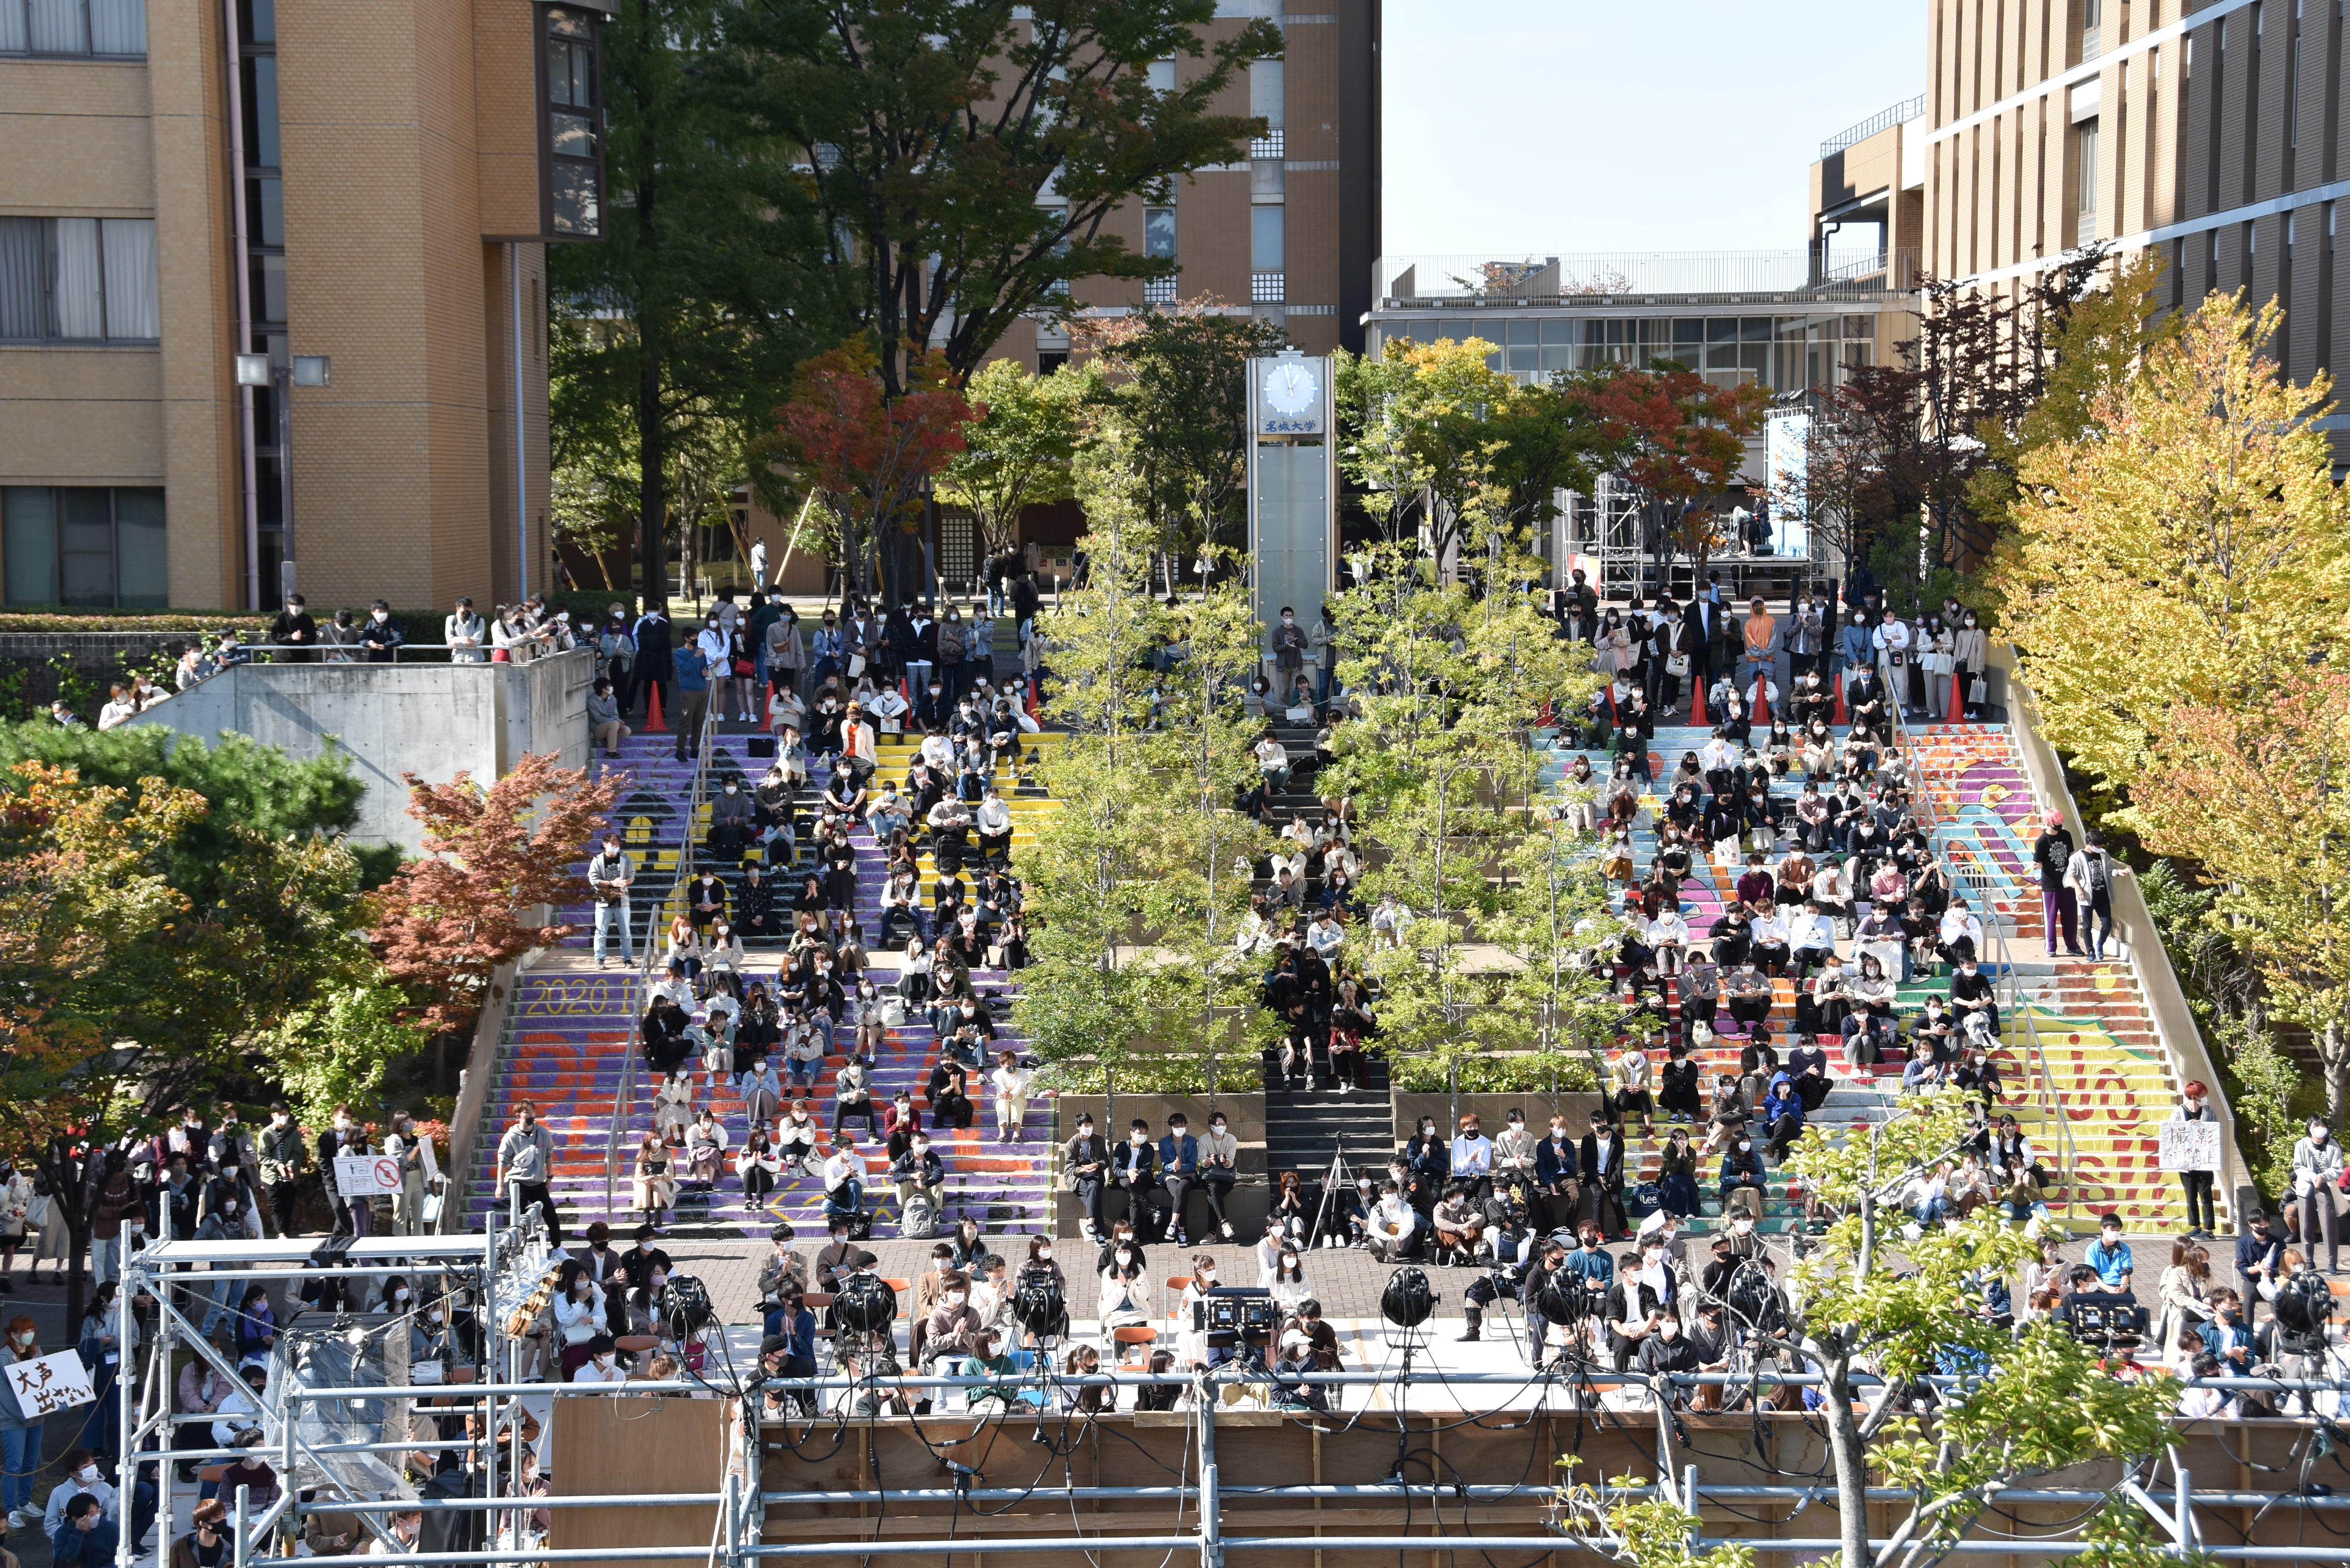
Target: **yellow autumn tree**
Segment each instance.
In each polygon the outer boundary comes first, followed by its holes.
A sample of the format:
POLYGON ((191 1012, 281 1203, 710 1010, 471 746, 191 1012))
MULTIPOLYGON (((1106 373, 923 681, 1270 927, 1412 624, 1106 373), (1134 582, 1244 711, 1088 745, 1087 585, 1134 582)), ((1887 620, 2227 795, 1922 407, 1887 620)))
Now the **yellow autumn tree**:
POLYGON ((2350 1103, 2350 672, 2303 670, 2248 707, 2179 706, 2154 739, 2149 765, 2132 784, 2133 812, 2147 848, 2194 862, 2215 889, 2214 914, 2228 926, 2232 940, 2260 966, 2272 1012, 2310 1031, 2324 1065, 2329 1117, 2338 1123, 2350 1103))
POLYGON ((2330 381, 2322 374, 2303 388, 2281 379, 2266 352, 2282 314, 2272 305, 2253 313, 2240 296, 2212 296, 2133 375, 2096 397, 2094 421, 2081 437, 2033 452, 2020 467, 2015 548, 2000 564, 1997 585, 2048 738, 2108 786, 2127 785, 2150 763, 2154 742, 2177 707, 2245 712, 2342 641, 2350 597, 2350 541, 2342 529, 2328 439, 2315 421, 2329 409, 2330 381))

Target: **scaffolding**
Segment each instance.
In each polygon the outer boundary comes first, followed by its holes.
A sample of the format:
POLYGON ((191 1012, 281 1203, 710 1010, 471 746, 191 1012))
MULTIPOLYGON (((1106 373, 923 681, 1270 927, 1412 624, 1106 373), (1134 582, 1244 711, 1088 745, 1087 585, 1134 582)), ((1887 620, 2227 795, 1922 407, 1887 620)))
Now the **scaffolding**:
MULTIPOLYGON (((1331 1568, 1399 1551, 1567 1554, 1588 1549, 1579 1516, 1563 1508, 1553 1466, 1561 1452, 1603 1449, 1617 1477, 1590 1495, 1607 1502, 1671 1499, 1698 1518, 1693 1546, 1741 1545, 1774 1559, 1838 1551, 1835 1534, 1777 1534, 1836 1491, 1820 1464, 1817 1422, 1771 1397, 1821 1385, 1822 1376, 1766 1359, 1725 1371, 1650 1376, 1535 1347, 1523 1372, 1415 1369, 1271 1374, 1253 1357, 1192 1374, 1060 1373, 1048 1352, 1010 1374, 902 1376, 889 1354, 837 1354, 820 1338, 816 1376, 785 1378, 716 1363, 676 1380, 585 1384, 524 1380, 518 1337, 556 1261, 534 1214, 476 1237, 162 1242, 126 1261, 120 1314, 126 1500, 151 1469, 164 1503, 159 1556, 174 1534, 166 1465, 250 1455, 244 1446, 171 1444, 176 1428, 217 1419, 171 1409, 173 1361, 183 1350, 234 1381, 239 1369, 203 1335, 191 1303, 225 1284, 435 1273, 468 1298, 479 1333, 476 1382, 417 1381, 401 1354, 383 1356, 381 1377, 348 1370, 368 1357, 305 1358, 300 1317, 281 1332, 254 1422, 279 1471, 279 1495, 256 1515, 240 1490, 226 1522, 233 1568, 267 1552, 294 1553, 305 1519, 324 1513, 356 1517, 381 1564, 688 1562, 746 1568, 765 1558, 1066 1560, 1069 1553, 1172 1553, 1207 1567, 1310 1548, 1331 1568), (698 1395, 725 1433, 708 1488, 603 1492, 538 1496, 500 1484, 524 1473, 523 1402, 698 1395), (706 1540, 556 1548, 525 1539, 529 1513, 685 1507, 712 1511, 706 1540), (463 1448, 480 1461, 479 1495, 419 1497, 384 1456, 463 1448), (477 1545, 439 1552, 393 1535, 389 1521, 406 1514, 481 1519, 477 1545), (479 1423, 463 1439, 411 1436, 405 1402, 453 1399, 479 1423), (1159 1474, 1141 1482, 1104 1469, 1102 1436, 1118 1436, 1159 1474), (1147 1388, 1174 1391, 1186 1407, 1159 1413, 1088 1408, 1147 1388), (1706 1451, 1691 1434, 1751 1428, 1753 1453, 1706 1451), (899 1397, 937 1401, 935 1414, 888 1414, 899 1397), (1719 1389, 1718 1410, 1685 1408, 1681 1395, 1719 1389), (1085 1483, 1070 1459, 1089 1438, 1097 1449, 1085 1483), (1451 1444, 1451 1474, 1427 1459, 1451 1444), (134 1361, 140 1315, 153 1332, 134 1361)), ((2056 1559, 2087 1551, 2078 1520, 2116 1496, 2140 1511, 2176 1555, 2350 1563, 2349 1499, 2314 1482, 2317 1460, 2336 1452, 2350 1368, 2337 1345, 2298 1377, 2219 1377, 2199 1386, 2264 1394, 2299 1415, 2180 1424, 2171 1447, 2140 1465, 2005 1488, 1992 1501, 2014 1526, 1969 1534, 1953 1552, 2056 1559), (2233 1471, 2234 1486, 2197 1486, 2194 1477, 2233 1471)), ((406 1320, 335 1314, 319 1337, 357 1352, 406 1320)), ((1898 1509, 1908 1494, 1878 1487, 1869 1502, 1898 1509)), ((127 1533, 118 1568, 134 1562, 127 1533)))
MULTIPOLYGON (((1637 595, 1647 600, 1664 591, 1686 602, 1701 579, 1697 557, 1675 545, 1666 504, 1615 475, 1600 475, 1590 493, 1562 490, 1557 496, 1559 514, 1549 525, 1548 555, 1556 585, 1565 586, 1579 566, 1603 601, 1619 602, 1637 595)), ((1754 595, 1783 602, 1835 573, 1836 563, 1824 556, 1825 541, 1816 530, 1802 530, 1800 539, 1774 524, 1774 543, 1783 553, 1748 553, 1741 540, 1705 559, 1701 571, 1720 575, 1731 597, 1741 604, 1754 595)))

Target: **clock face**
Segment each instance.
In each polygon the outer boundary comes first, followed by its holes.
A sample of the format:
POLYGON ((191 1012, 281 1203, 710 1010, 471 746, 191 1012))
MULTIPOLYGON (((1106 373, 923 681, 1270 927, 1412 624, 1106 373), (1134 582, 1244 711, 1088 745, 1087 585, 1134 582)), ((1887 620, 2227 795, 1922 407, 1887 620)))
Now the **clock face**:
POLYGON ((1293 417, 1303 414, 1313 409, 1318 397, 1318 385, 1314 372, 1304 364, 1284 362, 1267 372, 1263 384, 1263 396, 1267 406, 1277 413, 1293 417))

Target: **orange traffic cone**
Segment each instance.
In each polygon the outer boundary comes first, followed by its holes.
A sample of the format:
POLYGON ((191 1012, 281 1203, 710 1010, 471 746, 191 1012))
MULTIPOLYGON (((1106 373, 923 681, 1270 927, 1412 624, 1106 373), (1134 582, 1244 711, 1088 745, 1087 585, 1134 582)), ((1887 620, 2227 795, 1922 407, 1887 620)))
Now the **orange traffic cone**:
POLYGON ((1688 723, 1694 727, 1709 727, 1709 721, 1706 714, 1704 698, 1705 694, 1702 680, 1691 673, 1691 698, 1688 723))
POLYGON ((760 722, 762 729, 771 728, 771 707, 774 686, 771 680, 762 684, 760 711, 760 722))
POLYGON ((1758 723, 1769 723, 1772 718, 1768 701, 1766 679, 1758 677, 1753 689, 1752 705, 1754 722, 1758 723))
POLYGON ((1845 726, 1848 722, 1844 694, 1844 681, 1840 675, 1833 683, 1833 722, 1838 726, 1845 726))
POLYGON ((647 733, 667 732, 662 715, 659 684, 649 685, 648 709, 645 730, 647 733))
POLYGON ((1951 679, 1951 688, 1948 711, 1948 721, 1954 723, 1964 722, 1966 714, 1964 682, 1962 676, 1954 670, 1951 679))

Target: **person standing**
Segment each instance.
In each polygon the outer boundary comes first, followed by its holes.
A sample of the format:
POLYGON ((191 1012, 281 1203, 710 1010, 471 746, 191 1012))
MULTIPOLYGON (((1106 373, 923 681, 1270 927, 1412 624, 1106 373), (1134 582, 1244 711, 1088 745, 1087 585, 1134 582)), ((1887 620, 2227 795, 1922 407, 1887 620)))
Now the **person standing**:
POLYGON ((317 630, 315 620, 307 611, 303 595, 296 593, 286 596, 284 610, 273 620, 269 634, 269 642, 284 650, 274 656, 276 662, 296 663, 311 663, 317 640, 317 630))
POLYGON ((392 1133, 384 1151, 397 1161, 402 1186, 392 1196, 393 1221, 399 1234, 413 1236, 424 1233, 426 1199, 442 1194, 443 1188, 432 1138, 418 1131, 411 1116, 403 1111, 394 1115, 392 1133))
POLYGON ((2338 1193, 2345 1159, 2340 1144, 2332 1138, 2330 1127, 2323 1116, 2310 1117, 2306 1136, 2294 1144, 2292 1155, 2293 1194, 2298 1208, 2299 1239, 2313 1268, 2321 1234, 2329 1252, 2325 1273, 2335 1273, 2339 1269, 2338 1193))
POLYGON ((399 648, 404 644, 404 633, 396 620, 392 618, 388 602, 379 598, 371 603, 368 622, 361 629, 360 643, 367 662, 383 664, 396 663, 399 648))
MULTIPOLYGON (((2191 1240, 2215 1237, 2217 1228, 2213 1171, 2190 1169, 2178 1172, 2186 1204, 2188 1235, 2191 1240)), ((2207 1123, 2218 1120, 2209 1103, 2208 1087, 2200 1079, 2184 1084, 2180 1100, 2166 1120, 2170 1123, 2207 1123)))
POLYGON ((2060 926, 2066 953, 2074 957, 2086 957, 2080 947, 2077 926, 2077 906, 2073 889, 2066 884, 2066 871, 2074 855, 2074 844, 2060 812, 2052 809, 2045 814, 2043 829, 2034 845, 2033 860, 2038 872, 2043 907, 2043 931, 2048 957, 2057 956, 2060 926))
POLYGON ((607 832, 599 852, 588 862, 588 877, 595 902, 595 914, 592 950, 597 967, 603 968, 606 962, 607 931, 611 926, 618 925, 624 965, 634 962, 632 923, 631 888, 637 872, 633 858, 624 852, 619 834, 607 832))
MULTIPOLYGON (((14 1384, 0 1375, 0 1464, 5 1462, 5 1473, 0 1473, 0 1510, 5 1510, 10 1527, 21 1529, 40 1516, 31 1507, 34 1478, 42 1470, 43 1422, 37 1414, 26 1408, 16 1394, 14 1384)), ((0 1343, 0 1374, 9 1366, 40 1359, 35 1319, 20 1314, 7 1320, 5 1343, 0 1343)))
POLYGON ((525 1206, 537 1206, 545 1219, 551 1244, 560 1247, 563 1240, 562 1225, 549 1190, 554 1144, 551 1134, 538 1123, 536 1107, 526 1103, 517 1107, 516 1120, 502 1138, 497 1150, 494 1197, 503 1200, 511 1182, 525 1206))
POLYGON ((264 1199, 278 1234, 283 1238, 300 1234, 296 1220, 296 1206, 307 1142, 285 1102, 273 1104, 269 1124, 260 1133, 257 1163, 264 1199))
POLYGON ((461 597, 456 600, 452 613, 444 618, 443 637, 451 650, 451 662, 458 664, 479 664, 487 661, 481 646, 486 634, 486 623, 475 611, 471 597, 461 597))
POLYGON ((647 698, 650 691, 659 694, 665 711, 674 709, 672 625, 663 609, 656 604, 636 621, 631 637, 636 652, 631 668, 631 687, 622 705, 627 711, 637 711, 639 698, 647 698))
POLYGON ((702 722, 710 699, 710 685, 702 649, 691 644, 675 648, 670 657, 680 703, 674 721, 676 736, 674 760, 681 764, 688 761, 690 753, 698 753, 702 722))

